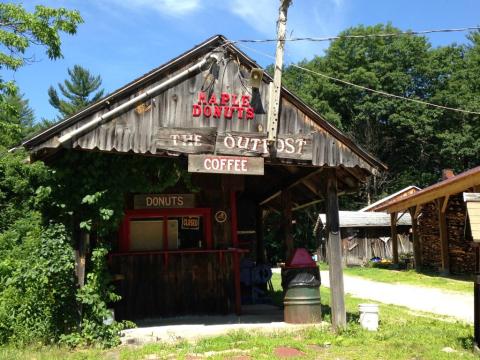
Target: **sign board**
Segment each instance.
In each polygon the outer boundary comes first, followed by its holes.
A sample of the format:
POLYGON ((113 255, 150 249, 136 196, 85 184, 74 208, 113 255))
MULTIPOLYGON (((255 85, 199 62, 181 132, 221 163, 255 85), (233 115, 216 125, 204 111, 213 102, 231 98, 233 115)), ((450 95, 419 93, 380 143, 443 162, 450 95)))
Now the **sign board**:
MULTIPOLYGON (((269 157, 270 155, 266 134, 262 133, 246 132, 233 132, 217 133, 216 128, 180 129, 182 128, 159 128, 154 137, 155 146, 157 151, 161 151, 180 152, 190 154, 199 154, 212 153, 225 155, 263 157, 269 157)), ((311 134, 278 134, 276 144, 276 157, 281 158, 287 158, 307 161, 312 159, 312 138, 311 134)))
POLYGON ((471 231, 474 242, 480 242, 480 193, 464 193, 464 201, 466 202, 469 220, 470 222, 471 231))
POLYGON ((138 195, 134 195, 134 209, 151 209, 174 208, 195 208, 195 199, 194 194, 140 194, 138 195))
POLYGON ((181 229, 188 230, 199 230, 200 226, 200 220, 199 216, 184 216, 183 218, 182 216, 181 229))
POLYGON ((249 157, 227 156, 205 155, 194 155, 190 154, 188 157, 188 172, 203 173, 232 174, 241 175, 264 175, 264 159, 261 157, 249 157))

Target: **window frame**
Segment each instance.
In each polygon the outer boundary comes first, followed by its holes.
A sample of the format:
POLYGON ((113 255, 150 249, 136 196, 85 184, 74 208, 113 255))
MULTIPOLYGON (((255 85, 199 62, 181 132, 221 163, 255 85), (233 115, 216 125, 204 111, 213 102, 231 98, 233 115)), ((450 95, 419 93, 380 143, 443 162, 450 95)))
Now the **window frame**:
POLYGON ((120 228, 119 251, 124 252, 138 252, 130 250, 130 221, 136 219, 161 218, 163 222, 163 248, 161 249, 148 251, 146 252, 170 251, 175 251, 180 252, 185 250, 180 249, 176 250, 168 250, 168 217, 189 216, 202 216, 204 221, 203 232, 203 236, 207 246, 203 249, 211 250, 213 245, 212 238, 211 208, 169 208, 167 209, 150 209, 128 210, 126 212, 120 228))

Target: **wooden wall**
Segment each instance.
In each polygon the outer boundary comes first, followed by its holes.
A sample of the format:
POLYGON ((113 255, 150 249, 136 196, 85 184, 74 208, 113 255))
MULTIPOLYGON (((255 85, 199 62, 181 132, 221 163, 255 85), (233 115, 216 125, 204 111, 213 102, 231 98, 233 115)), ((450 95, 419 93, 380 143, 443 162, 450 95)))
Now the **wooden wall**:
POLYGON ((171 253, 167 257, 163 254, 113 256, 110 260, 111 273, 117 278, 121 275, 123 279, 114 281, 117 292, 123 299, 114 304, 116 319, 138 320, 148 318, 175 316, 191 314, 225 314, 234 311, 235 296, 233 264, 233 254, 225 252, 221 255, 217 253, 171 253))

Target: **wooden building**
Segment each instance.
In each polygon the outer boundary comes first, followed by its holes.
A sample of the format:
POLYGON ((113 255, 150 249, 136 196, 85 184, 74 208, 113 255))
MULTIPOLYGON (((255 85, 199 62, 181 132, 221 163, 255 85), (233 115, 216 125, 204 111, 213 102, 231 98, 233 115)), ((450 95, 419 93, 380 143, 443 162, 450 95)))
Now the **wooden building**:
MULTIPOLYGON (((361 265, 367 263, 372 257, 379 257, 383 259, 393 259, 393 248, 390 227, 390 215, 386 213, 374 212, 352 211, 339 211, 339 216, 342 244, 342 252, 343 262, 345 266, 354 265, 361 265)), ((409 214, 401 214, 397 220, 398 251, 399 255, 404 255, 413 253, 413 245, 410 239, 411 219, 409 214)), ((325 227, 326 221, 326 214, 320 214, 316 227, 315 232, 319 231, 325 227)), ((323 240, 320 253, 321 260, 327 261, 323 240)))
POLYGON ((23 143, 33 158, 53 162, 67 152, 86 151, 108 153, 111 157, 127 153, 135 156, 172 158, 192 174, 192 182, 200 191, 190 192, 184 188, 174 187, 160 194, 125 193, 125 217, 110 255, 117 291, 123 298, 116 305, 116 318, 135 319, 197 313, 241 312, 239 266, 242 257, 249 256, 262 263, 262 215, 265 208, 275 208, 283 214, 283 239, 290 254, 293 247, 291 231, 292 208, 326 200, 332 252, 339 247, 337 194, 357 191, 359 184, 372 174, 385 169, 384 165, 360 148, 287 89, 282 88, 277 140, 272 148, 267 141, 267 113, 271 78, 266 73, 258 86, 252 86, 251 73, 260 66, 222 36, 215 36, 174 59, 126 85, 92 105, 23 143))
MULTIPOLYGON (((473 273, 475 264, 475 256, 467 218, 466 206, 463 197, 463 192, 478 192, 480 188, 480 166, 454 176, 451 171, 444 171, 443 180, 411 195, 379 207, 375 211, 388 211, 392 216, 392 220, 398 213, 409 212, 412 217, 412 228, 413 232, 415 265, 418 269, 425 268, 433 269, 445 274, 454 273, 473 273)), ((396 223, 392 221, 392 233, 396 232, 396 223)))

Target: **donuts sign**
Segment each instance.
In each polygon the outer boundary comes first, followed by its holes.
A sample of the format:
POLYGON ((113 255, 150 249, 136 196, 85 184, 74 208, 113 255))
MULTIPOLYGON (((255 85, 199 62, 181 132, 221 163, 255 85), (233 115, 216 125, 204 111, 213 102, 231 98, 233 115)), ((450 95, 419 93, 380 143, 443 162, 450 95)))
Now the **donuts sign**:
POLYGON ((250 106, 251 96, 249 95, 241 95, 223 92, 219 95, 212 93, 209 98, 205 92, 202 91, 198 93, 197 102, 192 105, 192 117, 198 117, 213 118, 218 119, 222 118, 227 119, 239 119, 250 120, 254 119, 254 109, 250 106))

